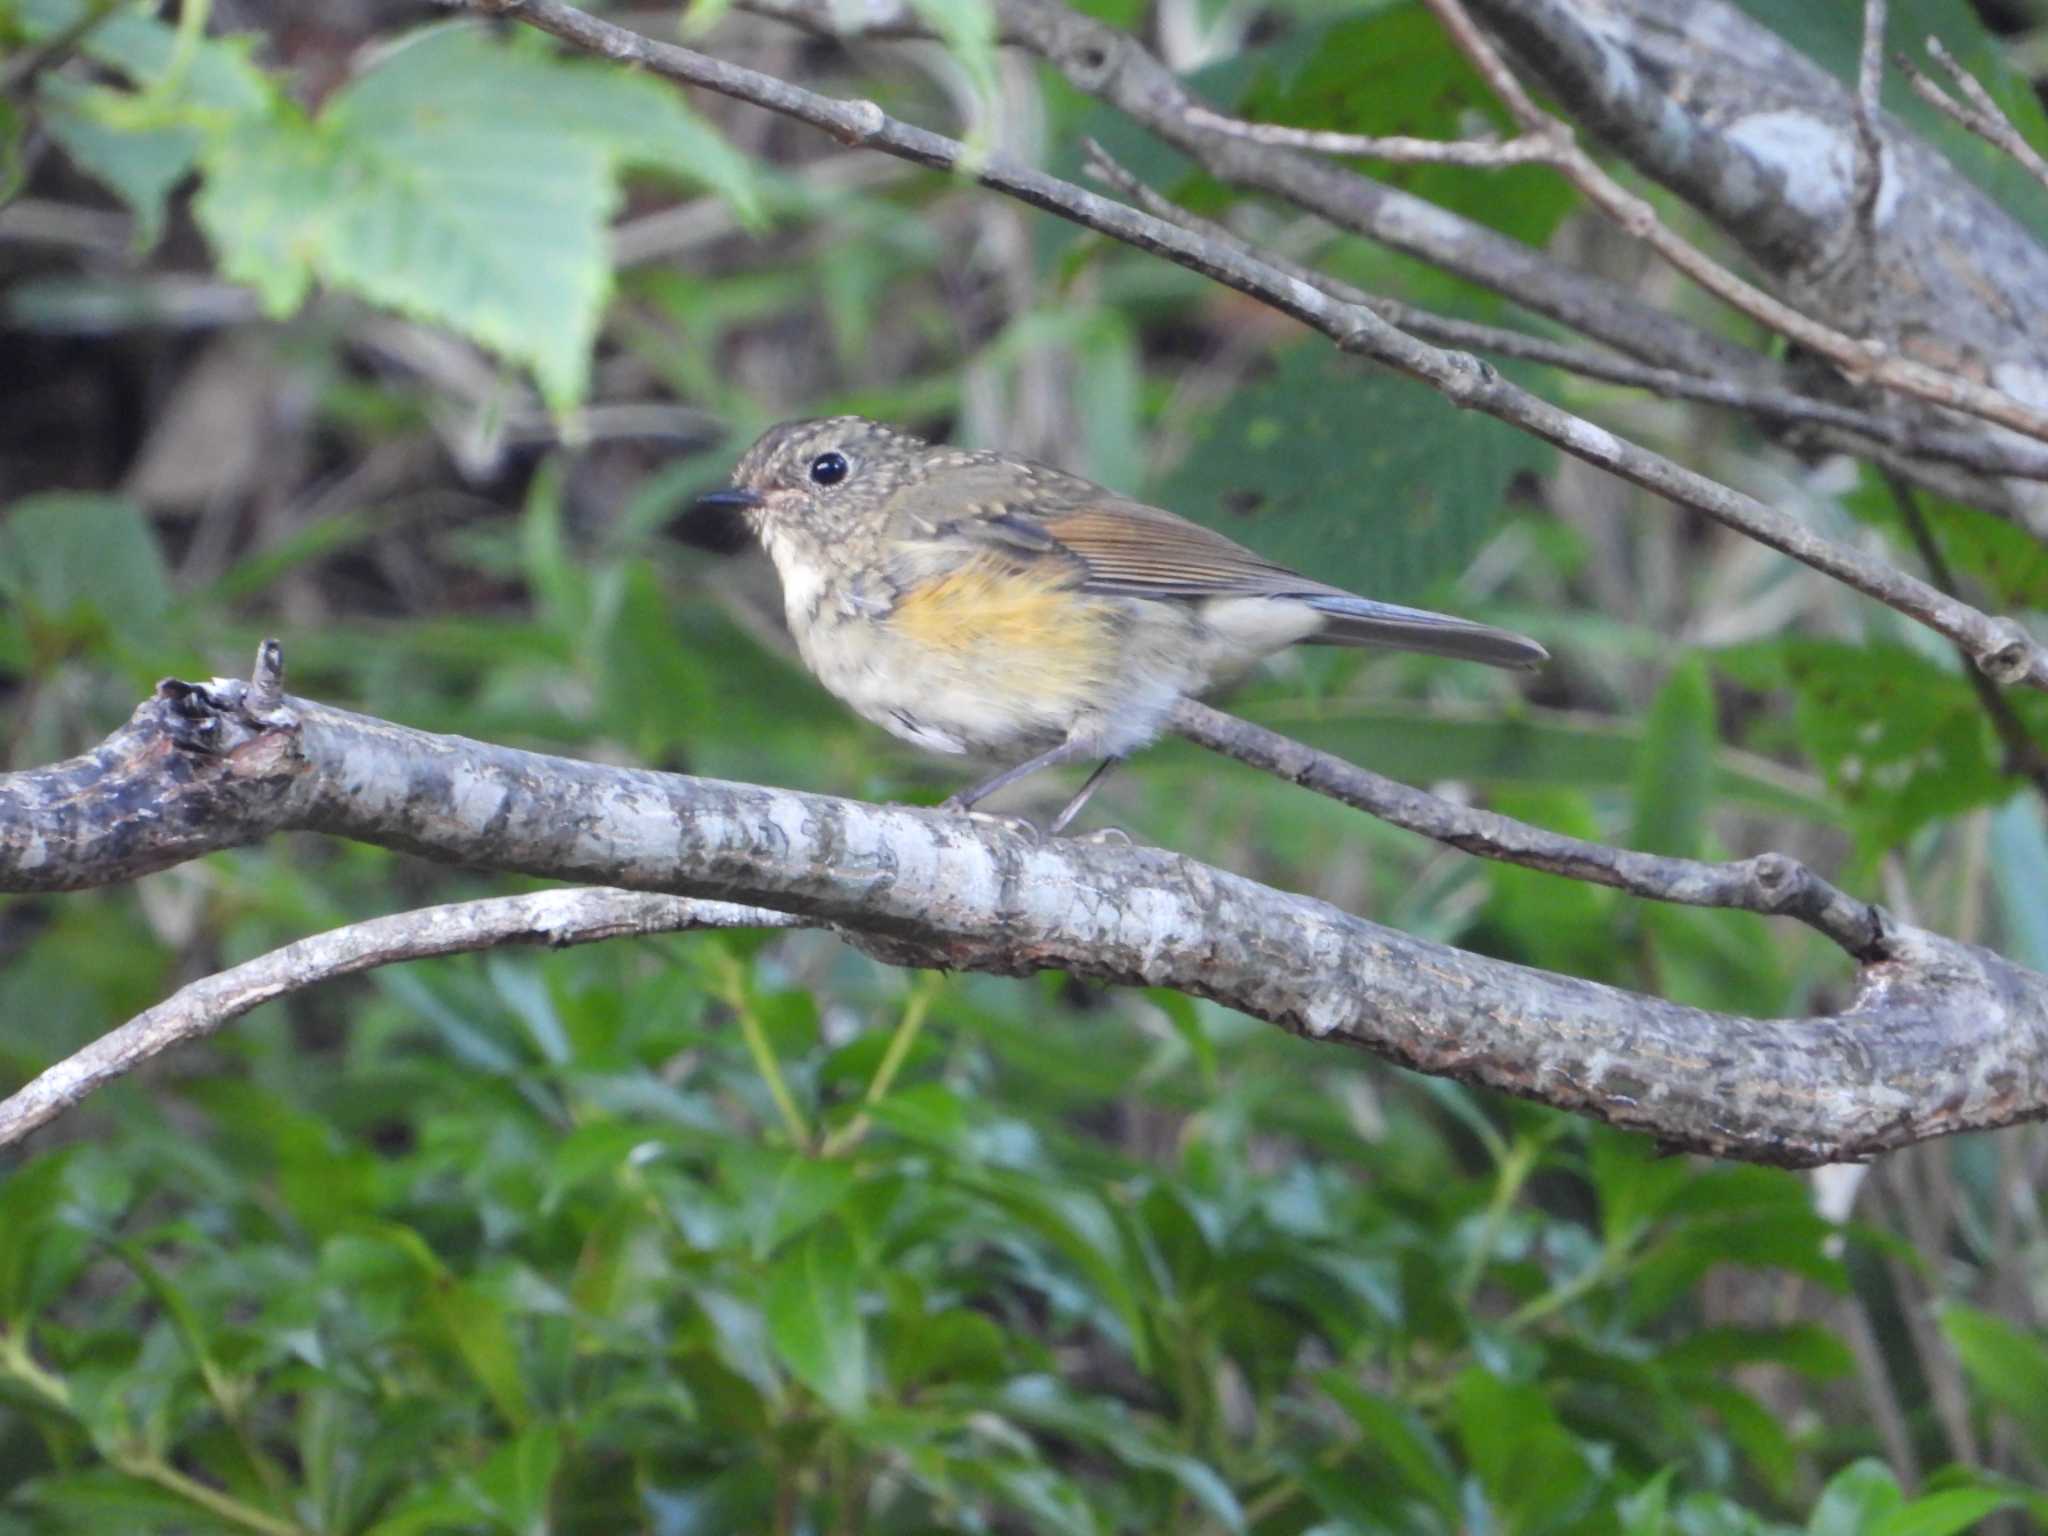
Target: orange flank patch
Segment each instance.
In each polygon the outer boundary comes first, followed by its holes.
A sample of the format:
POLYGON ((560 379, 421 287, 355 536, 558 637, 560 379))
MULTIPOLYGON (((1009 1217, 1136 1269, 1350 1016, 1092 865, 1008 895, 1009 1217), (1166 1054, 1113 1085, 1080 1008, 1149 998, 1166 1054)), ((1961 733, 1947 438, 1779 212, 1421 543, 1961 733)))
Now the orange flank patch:
POLYGON ((1047 701, 1069 699, 1092 688, 1115 652, 1108 605, 1074 590, 1070 571, 1051 565, 1033 567, 994 557, 974 560, 903 593, 887 622, 900 636, 967 671, 979 674, 993 688, 1047 701))

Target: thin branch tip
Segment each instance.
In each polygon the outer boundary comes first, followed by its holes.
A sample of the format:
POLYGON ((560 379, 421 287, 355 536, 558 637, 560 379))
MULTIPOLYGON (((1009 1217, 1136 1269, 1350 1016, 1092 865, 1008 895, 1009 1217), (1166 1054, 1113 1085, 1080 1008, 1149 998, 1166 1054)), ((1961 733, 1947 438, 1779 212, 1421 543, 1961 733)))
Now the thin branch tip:
POLYGON ((283 644, 277 637, 268 637, 259 644, 249 686, 248 709, 253 716, 264 718, 276 715, 283 708, 285 671, 283 644))

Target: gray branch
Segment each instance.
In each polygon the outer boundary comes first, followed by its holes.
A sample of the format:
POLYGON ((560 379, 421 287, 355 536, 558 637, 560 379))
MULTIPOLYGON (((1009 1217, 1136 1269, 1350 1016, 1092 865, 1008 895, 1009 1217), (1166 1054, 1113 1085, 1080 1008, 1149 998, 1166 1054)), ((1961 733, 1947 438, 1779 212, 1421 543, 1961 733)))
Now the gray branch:
POLYGON ((1718 864, 1616 848, 1552 832, 1488 810, 1460 805, 1378 774, 1190 699, 1176 704, 1172 729, 1191 741, 1417 833, 1469 853, 1668 902, 1793 917, 1821 932, 1858 959, 1886 958, 1893 921, 1877 906, 1852 898, 1791 857, 1771 852, 1738 862, 1718 864))
POLYGON ((763 908, 604 888, 571 888, 438 906, 377 918, 308 937, 188 985, 40 1074, 0 1103, 0 1148, 17 1142, 106 1083, 167 1050, 205 1037, 269 1001, 331 980, 395 963, 519 944, 539 944, 560 948, 612 939, 713 928, 798 926, 798 919, 763 908))
POLYGON ((977 818, 573 761, 413 730, 280 694, 278 648, 268 646, 254 682, 167 683, 92 755, 38 772, 0 776, 0 890, 68 890, 100 885, 291 830, 317 831, 489 869, 759 907, 841 927, 864 948, 899 963, 1017 975, 1052 968, 1115 983, 1169 987, 1218 1002, 1312 1039, 1359 1046, 1397 1062, 1646 1131, 1675 1148, 1796 1166, 1859 1158, 1935 1136, 2048 1115, 2048 980, 1988 952, 1887 922, 1880 958, 1860 966, 1853 1002, 1839 1015, 1768 1021, 1715 1014, 1430 943, 1160 849, 1033 837, 977 818))

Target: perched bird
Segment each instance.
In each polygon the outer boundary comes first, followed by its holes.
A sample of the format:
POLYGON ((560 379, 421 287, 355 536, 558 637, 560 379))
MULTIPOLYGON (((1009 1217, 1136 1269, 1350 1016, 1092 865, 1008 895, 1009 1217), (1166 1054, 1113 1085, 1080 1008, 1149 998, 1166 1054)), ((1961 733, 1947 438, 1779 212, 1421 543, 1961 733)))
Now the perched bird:
POLYGON ((780 574, 789 626, 806 665, 825 687, 869 720, 928 750, 1005 760, 1010 766, 945 803, 962 810, 1029 773, 1077 758, 1101 757, 1102 762, 1051 825, 1056 834, 1070 822, 1109 768, 1159 735, 1175 702, 1232 681, 1266 656, 1294 643, 1379 646, 1528 669, 1548 659, 1538 642, 1472 621, 1365 599, 1270 563, 1221 534, 1062 471, 996 453, 939 446, 858 416, 789 422, 766 431, 739 460, 731 486, 701 498, 700 510, 745 514, 780 574))

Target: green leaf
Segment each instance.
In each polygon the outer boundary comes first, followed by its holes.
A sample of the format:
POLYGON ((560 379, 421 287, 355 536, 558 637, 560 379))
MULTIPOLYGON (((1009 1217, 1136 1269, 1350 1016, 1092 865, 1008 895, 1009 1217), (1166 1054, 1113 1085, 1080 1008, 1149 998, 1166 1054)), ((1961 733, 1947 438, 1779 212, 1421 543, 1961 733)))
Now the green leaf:
POLYGON ((858 1307, 858 1275, 854 1245, 843 1227, 834 1223, 819 1227, 780 1260, 771 1271, 764 1313, 770 1343, 791 1372, 840 1416, 859 1413, 868 1393, 867 1345, 858 1307))
POLYGON ((1538 471, 1552 461, 1553 450, 1503 424, 1458 412, 1434 392, 1383 369, 1366 368, 1319 342, 1288 348, 1272 376, 1239 391, 1153 499, 1245 543, 1267 558, 1375 598, 1410 601, 1462 572, 1501 524, 1508 484, 1518 473, 1538 471))
POLYGON ((53 1223, 69 1194, 68 1179, 70 1165, 79 1154, 76 1147, 35 1159, 0 1182, 0 1232, 7 1233, 7 1241, 0 1244, 0 1323, 16 1326, 30 1313, 34 1300, 33 1281, 46 1228, 53 1223))
POLYGON ((170 579, 150 525, 137 507, 121 498, 52 492, 15 502, 0 526, 0 598, 19 606, 46 625, 67 629, 102 627, 121 638, 137 642, 147 640, 170 601, 170 579))
POLYGON ((955 1169, 955 1182, 988 1199, 1048 1241, 1084 1275, 1126 1327, 1128 1347, 1142 1370, 1152 1363, 1145 1318, 1115 1226, 1097 1197, 1080 1189, 999 1169, 976 1173, 955 1169))
POLYGON ((937 1381, 998 1382, 1002 1377, 1010 1352, 1004 1332, 981 1314, 958 1309, 903 1319, 892 1337, 888 1360, 891 1377, 899 1390, 937 1381))
POLYGON ((2014 1495, 1993 1490, 1964 1488, 1944 1490, 1916 1498, 1879 1519, 1868 1531, 1867 1536, 1957 1536, 1993 1514, 2020 1502, 2014 1495))
POLYGON ((162 234, 169 192, 193 169, 202 140, 198 130, 190 126, 137 127, 121 123, 119 110, 130 99, 104 87, 84 86, 59 78, 48 83, 41 121, 78 167, 103 183, 127 204, 136 218, 136 247, 142 251, 154 246, 162 234))
POLYGON ((530 34, 502 38, 488 28, 457 20, 414 33, 341 94, 327 110, 364 129, 388 117, 415 119, 400 142, 414 134, 431 135, 437 124, 485 126, 506 119, 506 100, 545 102, 547 133, 597 145, 620 164, 659 172, 690 186, 705 186, 727 200, 744 223, 757 224, 761 216, 760 189, 751 162, 691 111, 677 89, 649 75, 624 69, 610 62, 561 58, 530 34))
MULTIPOLYGON (((1790 638, 1716 652, 1715 664, 1751 687, 1793 691, 1795 725, 1801 743, 1855 815, 1865 847, 1887 850, 1929 822, 2008 797, 2020 782, 2005 775, 1997 745, 1976 693, 1952 662, 1939 662, 1902 646, 1849 644, 1808 638, 1790 638)), ((2028 699, 2014 703, 2026 715, 2040 708, 2028 699)))
POLYGON ((1411 1410, 1363 1388, 1338 1372, 1328 1370, 1317 1377, 1318 1384, 1355 1421, 1372 1453, 1389 1461, 1411 1491, 1449 1517, 1456 1512, 1457 1498, 1451 1461, 1441 1445, 1411 1410))
POLYGON ((597 323, 610 284, 602 231, 616 199, 602 151, 532 125, 445 122, 410 112, 390 119, 311 123, 287 117, 266 134, 224 139, 205 154, 206 183, 194 207, 227 276, 255 287, 270 314, 287 315, 303 303, 317 279, 426 320, 448 324, 512 360, 529 365, 552 404, 565 407, 583 394, 597 323))
POLYGON ((732 1144, 721 1152, 720 1173, 732 1190, 755 1258, 764 1258, 786 1240, 840 1206, 855 1186, 853 1168, 841 1162, 824 1162, 801 1152, 779 1152, 732 1144))
POLYGON ((428 1281, 434 1317, 479 1384, 484 1388, 501 1417, 514 1428, 525 1426, 532 1416, 525 1375, 505 1303, 472 1283, 454 1283, 438 1277, 428 1281))
POLYGON ((511 1529, 541 1533, 550 1527, 548 1516, 554 1483, 563 1455, 563 1430, 552 1424, 536 1424, 498 1448, 482 1469, 478 1484, 511 1529))
POLYGON ((1476 1366, 1461 1373, 1453 1383, 1452 1402, 1461 1442, 1491 1506, 1505 1516, 1507 1529, 1530 1531, 1564 1520, 1592 1489, 1594 1475, 1578 1442, 1563 1428, 1542 1391, 1533 1385, 1509 1383, 1476 1366))
POLYGON ((1816 1380, 1836 1379, 1853 1373, 1855 1362, 1846 1345, 1833 1333, 1816 1324, 1793 1324, 1780 1327, 1740 1327, 1729 1325, 1699 1329, 1676 1341, 1660 1358, 1668 1368, 1685 1373, 1764 1362, 1776 1363, 1816 1380))
POLYGON ((1978 1389, 2005 1410, 2027 1432, 2036 1450, 2048 1452, 2048 1344, 2040 1335, 2024 1331, 2007 1320, 1956 1302, 1941 1309, 1940 1327, 1978 1389))
POLYGON ((1590 1133, 1588 1170, 1601 1204, 1606 1240, 1611 1249, 1624 1249, 1665 1207, 1690 1178, 1692 1172, 1683 1159, 1661 1155, 1647 1137, 1596 1126, 1590 1133))
POLYGON ((1686 1394, 1688 1405, 1716 1416, 1728 1441, 1755 1467, 1767 1486, 1780 1497, 1789 1497, 1799 1475, 1800 1461, 1785 1421, 1742 1389, 1716 1381, 1695 1381, 1688 1386, 1686 1394))
POLYGON ((1670 1528, 1668 1509, 1670 1498, 1670 1487, 1677 1469, 1673 1466, 1666 1466, 1641 1487, 1621 1501, 1618 1511, 1622 1524, 1622 1536, 1665 1536, 1670 1528))
POLYGON ((618 200, 617 173, 622 163, 658 163, 668 171, 693 173, 738 197, 749 195, 741 166, 663 87, 610 65, 571 64, 460 23, 420 32, 329 100, 316 120, 282 110, 264 133, 220 135, 202 152, 206 183, 194 207, 229 276, 253 285, 272 314, 290 313, 319 281, 456 330, 533 370, 544 395, 559 410, 582 398, 597 327, 611 282, 606 224, 618 200), (506 102, 546 103, 544 112, 508 112, 506 102))
POLYGON ((1714 695, 1703 660, 1689 655, 1672 668, 1651 707, 1639 753, 1635 789, 1635 822, 1630 846, 1646 852, 1683 857, 1697 857, 1705 837, 1707 811, 1711 802, 1717 741, 1714 695))
POLYGON ((10 101, 0 97, 0 205, 6 204, 18 194, 26 178, 27 166, 22 152, 25 140, 27 121, 20 108, 10 101))
MULTIPOLYGON (((1998 609, 2027 608, 2048 609, 2048 547, 2025 526, 1982 509, 1916 490, 1915 496, 1929 534, 1949 568, 1993 596, 1998 609)), ((1841 499, 1845 508, 1858 518, 1884 529, 1899 550, 1911 550, 1917 566, 1917 544, 1891 487, 1875 469, 1867 465, 1856 488, 1841 499)))
POLYGON ((1807 1524, 1808 1536, 1870 1536, 1878 1522, 1894 1514, 1904 1503, 1896 1479, 1882 1462, 1864 1458, 1836 1474, 1824 1488, 1807 1524))
POLYGON ((1008 1413, 1083 1444, 1094 1444, 1134 1469, 1166 1474, 1225 1531, 1242 1532, 1246 1519, 1237 1499, 1215 1470, 1204 1462, 1160 1443, 1117 1405, 1093 1403, 1075 1397, 1050 1378, 1037 1376, 1015 1379, 999 1399, 1008 1413))

